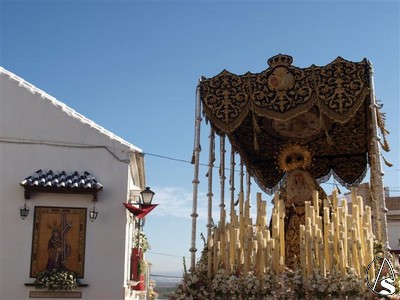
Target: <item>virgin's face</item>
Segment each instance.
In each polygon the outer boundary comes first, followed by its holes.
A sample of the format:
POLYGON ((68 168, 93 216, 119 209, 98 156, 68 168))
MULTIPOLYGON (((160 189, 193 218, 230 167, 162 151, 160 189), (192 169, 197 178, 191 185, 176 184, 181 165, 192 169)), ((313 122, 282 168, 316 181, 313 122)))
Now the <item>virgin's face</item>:
POLYGON ((298 169, 293 171, 288 175, 287 182, 287 193, 288 199, 292 199, 298 204, 302 204, 306 201, 312 201, 312 193, 315 188, 315 185, 309 173, 303 170, 298 169))

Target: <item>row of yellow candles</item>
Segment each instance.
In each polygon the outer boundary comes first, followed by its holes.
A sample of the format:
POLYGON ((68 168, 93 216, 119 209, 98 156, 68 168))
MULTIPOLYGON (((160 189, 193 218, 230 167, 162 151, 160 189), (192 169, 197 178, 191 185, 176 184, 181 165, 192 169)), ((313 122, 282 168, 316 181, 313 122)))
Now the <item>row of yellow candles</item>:
MULTIPOLYGON (((339 270, 343 278, 347 273, 347 268, 352 267, 362 281, 365 275, 365 268, 373 259, 373 238, 371 218, 371 208, 363 205, 363 199, 352 191, 351 214, 348 212, 346 199, 342 199, 340 207, 339 204, 337 191, 333 190, 331 205, 326 198, 323 202, 318 197, 318 192, 314 191, 312 203, 305 201, 305 225, 300 225, 300 265, 304 279, 313 274, 314 269, 318 269, 321 275, 326 276, 327 271, 334 269, 339 270)), ((250 199, 244 200, 244 194, 239 193, 239 215, 237 215, 233 205, 231 203, 230 222, 226 224, 226 211, 222 208, 219 226, 213 230, 213 235, 207 240, 207 259, 208 275, 211 279, 221 268, 229 272, 246 273, 252 269, 259 276, 263 275, 267 270, 277 274, 284 270, 285 262, 285 233, 284 229, 285 211, 285 205, 276 193, 274 201, 275 205, 272 211, 271 230, 267 226, 267 208, 266 201, 261 201, 261 194, 257 193, 257 211, 255 224, 250 216, 250 199)), ((375 277, 374 270, 370 268, 371 279, 375 277)))

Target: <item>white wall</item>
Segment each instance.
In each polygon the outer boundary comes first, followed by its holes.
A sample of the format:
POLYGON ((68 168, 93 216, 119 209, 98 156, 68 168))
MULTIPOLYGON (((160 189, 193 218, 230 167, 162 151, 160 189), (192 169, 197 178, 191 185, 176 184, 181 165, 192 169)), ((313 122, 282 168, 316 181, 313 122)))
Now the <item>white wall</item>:
POLYGON ((29 278, 30 270, 34 210, 34 206, 93 207, 92 196, 86 195, 72 195, 43 193, 33 194, 28 202, 32 210, 24 221, 19 217, 19 209, 24 203, 24 190, 19 184, 23 179, 39 169, 58 171, 88 171, 105 187, 99 194, 96 206, 100 214, 95 222, 87 221, 84 282, 90 286, 78 289, 83 293, 82 299, 123 299, 125 282, 125 249, 126 211, 121 203, 127 200, 129 164, 119 160, 128 160, 132 152, 132 148, 86 124, 75 117, 70 116, 36 93, 31 93, 0 72, 0 199, 0 299, 27 299, 31 287, 25 287, 24 283, 34 282, 34 278, 29 278), (89 145, 102 147, 84 148, 89 145))

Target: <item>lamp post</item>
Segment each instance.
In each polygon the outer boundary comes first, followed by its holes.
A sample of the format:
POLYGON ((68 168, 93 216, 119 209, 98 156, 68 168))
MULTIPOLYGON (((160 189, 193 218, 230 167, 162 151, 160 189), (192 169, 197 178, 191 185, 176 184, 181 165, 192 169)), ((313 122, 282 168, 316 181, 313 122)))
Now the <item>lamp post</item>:
MULTIPOLYGON (((137 237, 136 242, 137 248, 134 252, 134 256, 135 260, 138 264, 141 262, 141 255, 140 236, 144 223, 144 217, 154 209, 158 204, 152 204, 153 197, 155 193, 147 187, 142 191, 140 193, 140 197, 138 197, 138 200, 133 203, 130 201, 127 203, 123 203, 126 209, 131 213, 137 218, 137 237)), ((134 280, 139 279, 139 283, 140 281, 140 274, 136 272, 135 275, 139 277, 134 280)), ((131 193, 130 198, 135 197, 131 193)))
MULTIPOLYGON (((153 197, 155 193, 148 187, 146 187, 145 190, 141 191, 141 196, 139 199, 139 205, 140 209, 145 209, 143 208, 147 207, 151 206, 151 203, 153 199, 153 197)), ((144 224, 144 218, 147 213, 142 217, 138 217, 138 234, 137 241, 139 250, 140 248, 140 237, 141 229, 143 228, 144 224)))

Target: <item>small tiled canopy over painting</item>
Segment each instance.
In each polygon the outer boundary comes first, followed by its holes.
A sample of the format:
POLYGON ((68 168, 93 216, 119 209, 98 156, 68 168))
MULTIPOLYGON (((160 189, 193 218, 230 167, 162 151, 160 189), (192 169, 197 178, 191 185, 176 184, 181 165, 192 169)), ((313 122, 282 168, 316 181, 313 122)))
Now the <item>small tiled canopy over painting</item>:
POLYGON ((52 170, 46 171, 39 169, 33 174, 25 178, 20 184, 25 190, 25 199, 30 199, 31 193, 38 192, 69 193, 84 194, 93 194, 93 200, 97 202, 97 193, 103 189, 103 185, 96 180, 89 172, 85 171, 82 174, 76 171, 72 172, 67 172, 63 171, 59 172, 53 172, 52 170))

